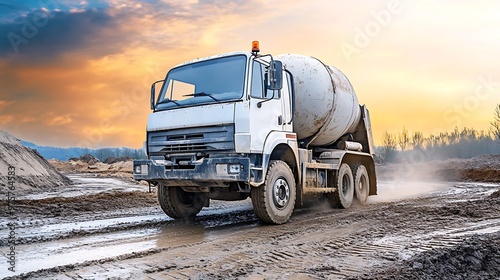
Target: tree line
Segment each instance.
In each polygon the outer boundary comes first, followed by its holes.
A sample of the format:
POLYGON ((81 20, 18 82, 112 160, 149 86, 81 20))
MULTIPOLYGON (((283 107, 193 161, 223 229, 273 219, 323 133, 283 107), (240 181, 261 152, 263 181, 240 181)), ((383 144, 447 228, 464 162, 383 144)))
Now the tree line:
POLYGON ((35 150, 42 155, 45 159, 54 159, 63 161, 67 161, 71 158, 77 158, 89 154, 95 157, 101 161, 111 157, 119 158, 126 157, 130 157, 136 159, 145 159, 146 155, 143 149, 125 148, 127 147, 115 148, 103 148, 93 149, 78 147, 62 148, 58 147, 44 146, 39 146, 33 143, 21 140, 22 144, 27 147, 35 150))
POLYGON ((108 158, 112 157, 119 158, 127 157, 135 159, 146 159, 146 154, 142 149, 138 149, 122 147, 120 148, 110 148, 88 149, 84 149, 82 155, 87 154, 92 155, 101 161, 103 161, 108 158))
POLYGON ((430 160, 452 158, 469 158, 483 154, 500 154, 500 104, 498 104, 495 109, 493 122, 490 122, 490 131, 479 131, 473 128, 465 128, 459 129, 457 126, 452 132, 443 132, 426 136, 420 131, 411 132, 405 127, 398 133, 390 133, 385 131, 382 136, 382 146, 376 148, 378 162, 394 162, 401 158, 417 157, 421 160, 430 160))

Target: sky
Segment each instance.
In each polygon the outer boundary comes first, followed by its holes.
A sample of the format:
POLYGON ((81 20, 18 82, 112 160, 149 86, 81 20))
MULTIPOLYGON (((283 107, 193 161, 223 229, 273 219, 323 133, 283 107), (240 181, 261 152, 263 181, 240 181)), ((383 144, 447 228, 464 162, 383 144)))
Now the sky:
POLYGON ((0 0, 0 129, 9 131, 17 137, 41 145, 68 147, 142 147, 149 108, 150 83, 163 78, 170 68, 186 60, 233 51, 250 51, 252 40, 259 40, 261 53, 295 53, 313 56, 342 70, 351 81, 361 104, 366 104, 370 111, 375 143, 380 145, 382 132, 397 133, 405 126, 410 132, 420 131, 427 135, 465 127, 488 131, 496 105, 500 103, 500 2, 492 0, 465 1, 395 0, 349 1, 331 0, 291 1, 237 0, 195 0, 185 1, 163 0, 89 0, 85 1, 53 0, 0 0))

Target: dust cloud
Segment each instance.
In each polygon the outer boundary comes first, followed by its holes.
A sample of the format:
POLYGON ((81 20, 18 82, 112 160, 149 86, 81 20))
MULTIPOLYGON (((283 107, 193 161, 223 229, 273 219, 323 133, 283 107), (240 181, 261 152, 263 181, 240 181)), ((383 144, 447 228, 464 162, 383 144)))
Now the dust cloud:
POLYGON ((400 163, 381 165, 376 166, 378 186, 378 195, 368 197, 368 203, 387 202, 400 200, 450 188, 458 182, 466 182, 466 181, 500 183, 500 155, 494 155, 486 154, 467 159, 457 159, 457 158, 442 160, 427 161, 411 159, 402 160, 400 163))
POLYGON ((453 182, 444 181, 435 168, 434 164, 422 163, 418 163, 414 164, 410 163, 402 163, 400 164, 391 164, 376 167, 378 180, 377 184, 378 188, 378 194, 375 196, 369 196, 368 203, 392 202, 422 195, 437 191, 441 191, 453 186, 453 182))
POLYGON ((367 203, 371 203, 390 202, 411 198, 430 193, 447 189, 453 186, 453 183, 449 182, 442 182, 408 181, 378 181, 378 195, 374 196, 369 196, 367 203))

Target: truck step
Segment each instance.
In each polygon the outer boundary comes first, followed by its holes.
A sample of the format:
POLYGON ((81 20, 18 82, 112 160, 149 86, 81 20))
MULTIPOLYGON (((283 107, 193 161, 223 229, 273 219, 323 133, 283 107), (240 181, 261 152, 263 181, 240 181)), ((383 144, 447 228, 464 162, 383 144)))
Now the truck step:
POLYGON ((319 163, 311 163, 307 162, 305 163, 304 163, 306 168, 309 169, 327 169, 331 170, 334 169, 338 169, 338 164, 319 163))
POLYGON ((304 195, 306 193, 332 193, 336 191, 336 189, 334 188, 304 188, 303 191, 304 195))

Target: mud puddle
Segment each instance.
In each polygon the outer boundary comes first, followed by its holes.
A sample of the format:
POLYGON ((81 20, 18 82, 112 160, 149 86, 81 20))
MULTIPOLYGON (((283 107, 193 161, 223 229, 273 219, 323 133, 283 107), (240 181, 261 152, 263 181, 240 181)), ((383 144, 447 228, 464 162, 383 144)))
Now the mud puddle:
MULTIPOLYGON (((38 226, 24 226, 19 235, 34 236, 31 242, 17 247, 18 260, 16 274, 10 274, 3 266, 0 271, 0 277, 16 276, 28 279, 46 278, 57 279, 107 279, 111 278, 128 279, 148 278, 154 279, 342 279, 363 275, 378 267, 387 267, 419 256, 431 250, 442 250, 459 246, 474 236, 500 232, 500 198, 492 194, 500 189, 500 184, 466 183, 410 183, 408 191, 393 184, 381 182, 378 194, 386 200, 370 196, 368 205, 343 210, 323 207, 308 207, 295 211, 288 224, 277 226, 262 225, 254 215, 249 200, 238 202, 212 202, 210 208, 203 209, 199 217, 189 223, 173 221, 160 212, 159 208, 123 208, 120 213, 103 211, 93 214, 73 212, 71 217, 45 220, 38 226), (53 237, 48 241, 41 238, 45 235, 53 237), (140 215, 140 211, 151 211, 146 215, 140 215), (105 216, 111 213, 117 216, 105 216)), ((5 254, 6 247, 0 247, 0 253, 5 254)))
MULTIPOLYGON (((34 230, 29 228, 27 232, 19 231, 28 240, 32 234, 32 240, 63 238, 62 240, 46 241, 42 243, 38 243, 16 246, 17 262, 18 269, 15 275, 38 270, 48 269, 59 266, 63 266, 119 257, 125 258, 139 254, 161 251, 165 248, 184 246, 190 244, 207 242, 219 238, 221 232, 226 231, 234 232, 249 227, 254 227, 257 222, 255 217, 248 211, 247 207, 243 206, 236 209, 223 209, 208 211, 201 213, 199 218, 192 222, 180 222, 174 221, 164 215, 158 216, 131 217, 66 224, 47 225, 34 230), (241 218, 245 215, 251 218, 245 220, 241 218), (231 216, 223 217, 230 212, 231 216)), ((9 275, 7 268, 0 269, 0 278, 9 275)), ((1 254, 8 254, 5 247, 0 250, 1 254)))
POLYGON ((138 191, 145 192, 149 190, 148 186, 141 185, 134 181, 115 178, 98 177, 87 174, 68 174, 67 177, 73 182, 70 186, 62 188, 57 191, 45 192, 21 196, 18 198, 21 199, 31 200, 44 199, 58 197, 74 197, 100 193, 105 192, 131 192, 138 191))

